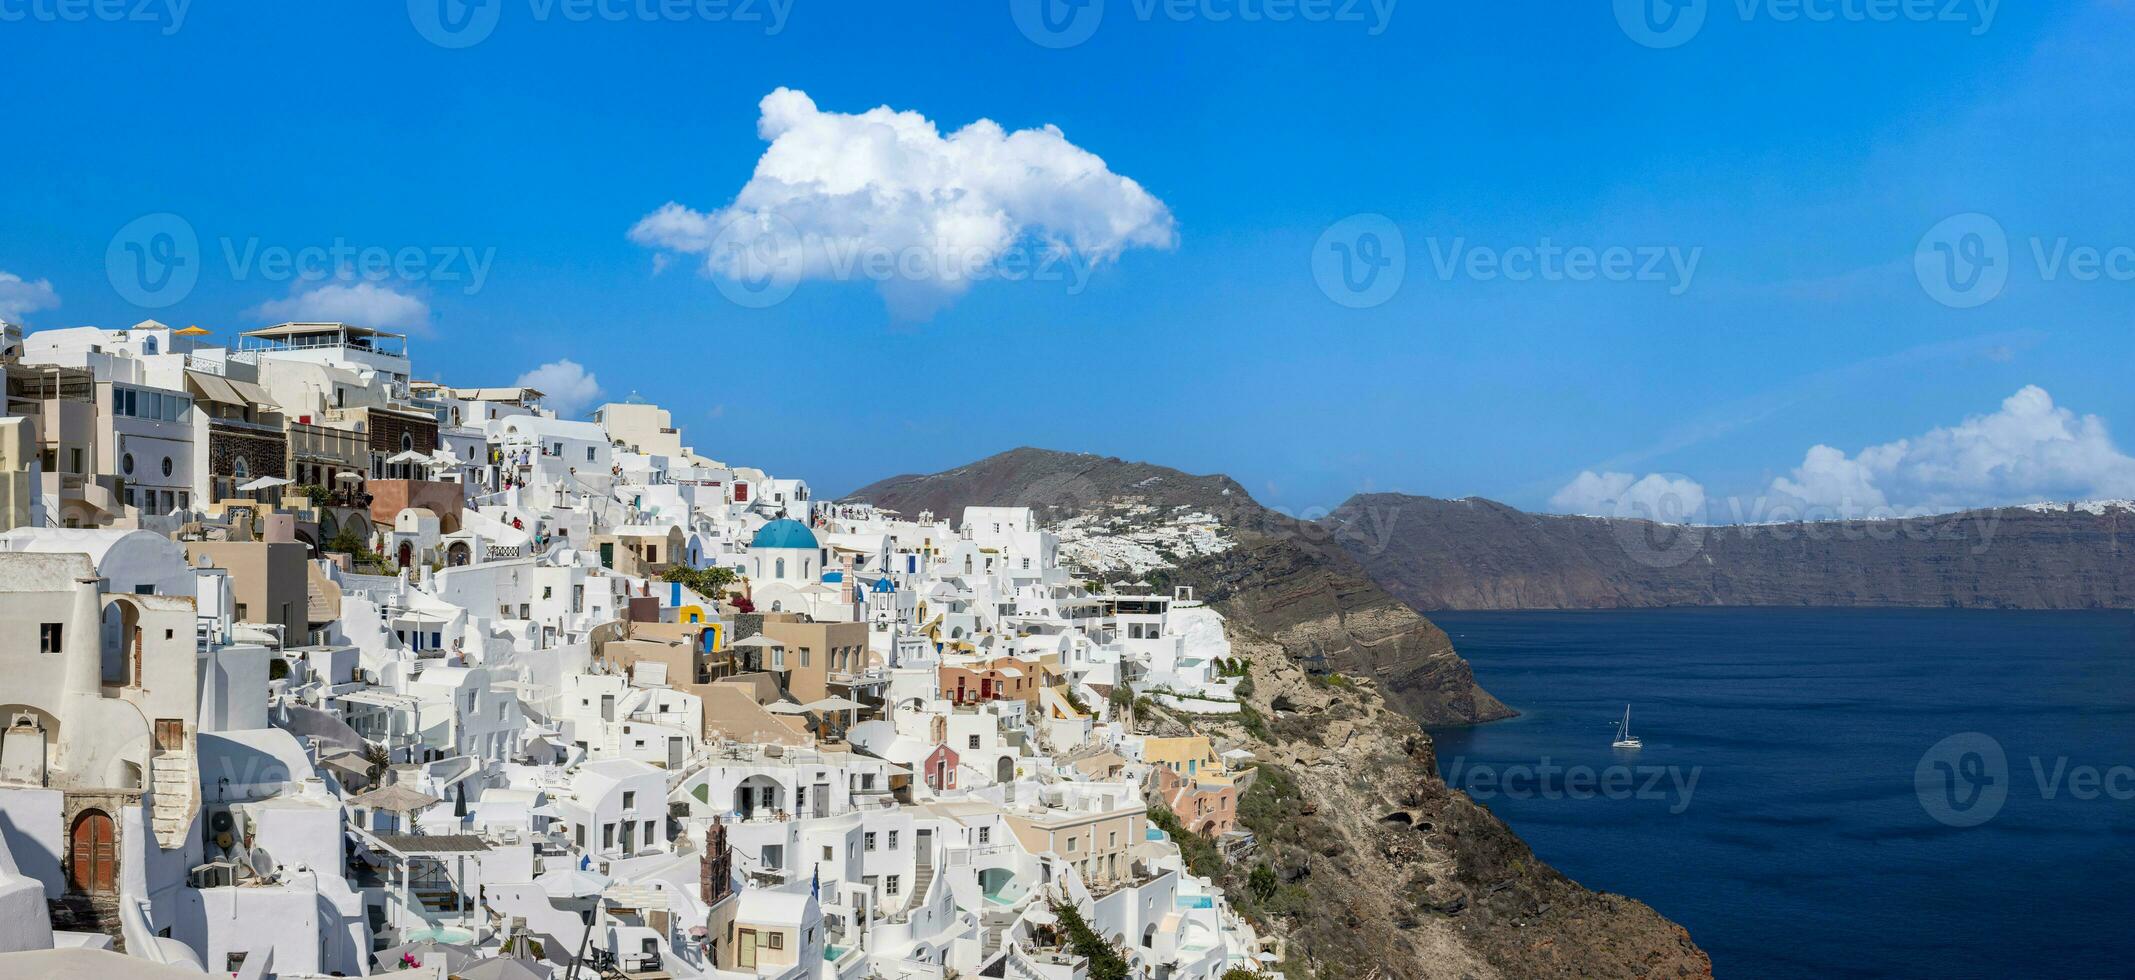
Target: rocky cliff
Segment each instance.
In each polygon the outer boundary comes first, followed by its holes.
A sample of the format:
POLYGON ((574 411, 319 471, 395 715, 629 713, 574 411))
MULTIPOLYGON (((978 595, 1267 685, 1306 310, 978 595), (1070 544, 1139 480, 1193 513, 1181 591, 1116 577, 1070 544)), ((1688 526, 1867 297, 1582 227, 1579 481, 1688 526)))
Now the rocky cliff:
POLYGON ((1256 754, 1238 806, 1239 820, 1255 837, 1250 851, 1224 853, 1214 842, 1187 831, 1176 835, 1193 871, 1217 881, 1240 913, 1283 940, 1285 974, 1294 978, 1711 977, 1711 962, 1682 928, 1635 899, 1587 890, 1540 861, 1494 814, 1438 779, 1431 739, 1413 720, 1390 708, 1376 681, 1315 677, 1290 658, 1288 646, 1243 625, 1230 624, 1233 654, 1247 660, 1250 685, 1240 688, 1252 712, 1228 717, 1175 715, 1145 701, 1136 704, 1132 721, 1140 732, 1159 735, 1206 734, 1256 754))
POLYGON ((1387 591, 1416 609, 1559 609, 1686 605, 1897 606, 2054 609, 2135 607, 2135 509, 2119 505, 1984 510, 1907 520, 1767 524, 1701 528, 1658 525, 1643 521, 1531 514, 1481 499, 1448 500, 1379 493, 1353 498, 1322 523, 1330 534, 1387 591))

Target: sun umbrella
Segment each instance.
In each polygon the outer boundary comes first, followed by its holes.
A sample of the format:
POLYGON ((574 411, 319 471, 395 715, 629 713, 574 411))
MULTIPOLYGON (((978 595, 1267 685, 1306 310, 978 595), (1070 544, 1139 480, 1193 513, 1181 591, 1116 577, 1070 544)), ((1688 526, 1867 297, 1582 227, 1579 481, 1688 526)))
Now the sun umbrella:
POLYGON ((453 973, 458 980, 550 980, 554 971, 547 965, 528 960, 512 958, 492 958, 478 961, 453 973))
POLYGON ((605 876, 584 870, 574 869, 560 869, 547 872, 537 878, 536 882, 551 899, 596 896, 608 886, 610 880, 605 876))
POLYGON ((390 947, 373 954, 373 964, 383 971, 399 971, 413 967, 435 967, 442 964, 448 973, 455 973, 475 960, 475 952, 463 946, 442 943, 426 939, 390 947))

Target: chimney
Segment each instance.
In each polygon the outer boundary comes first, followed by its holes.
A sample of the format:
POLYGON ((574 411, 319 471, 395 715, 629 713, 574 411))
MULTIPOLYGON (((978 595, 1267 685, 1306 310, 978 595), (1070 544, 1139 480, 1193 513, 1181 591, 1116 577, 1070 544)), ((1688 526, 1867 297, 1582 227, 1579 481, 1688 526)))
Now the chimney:
POLYGON ((100 578, 92 575, 75 579, 73 600, 64 628, 62 647, 66 657, 65 682, 67 692, 94 697, 100 696, 102 674, 100 578))
POLYGON ((716 904, 731 893, 731 855, 728 847, 726 830, 721 819, 715 816, 706 831, 706 845, 701 860, 700 897, 708 906, 716 904))

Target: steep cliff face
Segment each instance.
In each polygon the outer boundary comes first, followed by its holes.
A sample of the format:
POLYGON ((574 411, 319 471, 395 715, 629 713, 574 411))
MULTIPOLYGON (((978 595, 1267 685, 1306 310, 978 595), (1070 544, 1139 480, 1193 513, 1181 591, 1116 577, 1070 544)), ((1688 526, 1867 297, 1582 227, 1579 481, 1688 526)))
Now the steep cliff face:
POLYGON ((966 506, 1031 506, 1048 522, 1092 515, 1127 524, 1183 513, 1207 515, 1237 541, 1235 546, 1219 554, 1186 558, 1157 577, 1169 583, 1189 584, 1227 616, 1248 623, 1299 658, 1324 657, 1328 669, 1379 679, 1395 702, 1424 724, 1467 724, 1509 717, 1514 713, 1481 688, 1442 630, 1374 584, 1364 568, 1334 542, 1328 528, 1266 510, 1229 477, 1191 475, 1159 466, 1105 457, 1023 448, 938 474, 892 477, 849 495, 912 516, 926 511, 954 521, 966 506))
POLYGON ((1556 609, 1692 605, 1899 606, 2050 609, 2135 607, 2135 509, 2119 506, 2050 509, 2003 508, 1908 520, 1679 528, 1639 521, 1529 514, 1484 499, 1449 500, 1383 494, 1354 497, 1323 523, 1330 534, 1387 591, 1417 609, 1556 609))
POLYGON ((1286 974, 1323 980, 1360 978, 1710 977, 1712 964, 1683 929, 1634 899, 1588 891, 1543 863, 1493 814, 1437 778, 1431 738, 1410 719, 1391 707, 1375 680, 1316 679, 1289 656, 1289 646, 1242 624, 1228 623, 1233 654, 1247 660, 1253 718, 1174 715, 1145 702, 1137 706, 1134 725, 1152 735, 1203 733, 1254 752, 1257 764, 1246 778, 1238 815, 1257 840, 1251 852, 1224 856, 1208 841, 1187 836, 1182 842, 1194 871, 1219 881, 1237 910, 1283 941, 1286 974))

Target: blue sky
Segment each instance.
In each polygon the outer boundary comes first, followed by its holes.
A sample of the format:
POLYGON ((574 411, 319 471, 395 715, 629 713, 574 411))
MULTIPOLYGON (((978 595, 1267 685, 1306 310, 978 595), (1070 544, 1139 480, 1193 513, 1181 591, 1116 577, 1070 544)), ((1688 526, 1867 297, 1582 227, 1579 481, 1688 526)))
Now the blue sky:
MULTIPOLYGON (((373 287, 414 301, 418 373, 457 383, 504 383, 559 357, 582 364, 609 398, 636 392, 670 407, 702 451, 845 490, 889 473, 936 470, 1021 444, 1119 455, 1237 477, 1267 503, 1312 513, 1365 490, 1488 496, 1533 509, 1605 510, 1629 479, 1693 482, 1702 500, 1870 500, 1903 510, 2045 495, 2135 495, 2135 469, 2110 432, 2135 426, 2129 281, 2109 259, 2135 242, 2129 74, 2135 19, 2122 4, 1935 5, 1955 19, 1874 21, 1867 0, 1811 0, 1829 19, 1788 18, 1786 2, 1715 0, 1679 47, 1639 44, 1609 3, 1333 4, 1274 23, 1261 0, 1102 0, 1087 40, 1051 48, 1018 29, 1017 4, 793 4, 773 33, 769 0, 745 9, 613 0, 610 21, 558 0, 485 0, 498 19, 478 44, 448 49, 416 29, 432 3, 142 6, 149 22, 62 17, 58 0, 0 0, 0 80, 11 92, 0 172, 0 276, 0 307, 36 327, 128 324, 148 316, 230 332, 258 325, 314 287, 228 257, 333 244, 484 258, 480 288, 458 265, 387 277, 373 287), (703 255, 631 234, 666 203, 723 216, 766 153, 759 103, 780 87, 804 93, 833 123, 882 105, 926 117, 947 134, 984 117, 1011 132, 1045 126, 1159 203, 1170 234, 1099 246, 1088 283, 985 281, 912 308, 869 281, 811 276, 764 309, 732 303, 703 255), (130 221, 175 213, 200 240, 199 280, 173 306, 144 309, 117 289, 106 256, 130 221), (1947 218, 1977 212, 2004 235, 2007 281, 1946 303, 1915 265, 1947 218), (1335 302, 1315 274, 1360 214, 1383 215, 1405 254, 1399 288, 1360 308, 1335 302), (1510 278, 1489 263, 1542 245, 1632 255, 1638 274, 1510 278), (2042 270, 2032 244, 2098 251, 2106 271, 2042 270), (1854 496, 1816 488, 1825 479, 1874 483, 1854 496), (1602 498, 1567 491, 1589 470, 1602 498), (1842 457, 1804 471, 1819 444, 1842 457)), ((1042 186, 1042 174, 1004 190, 1030 217, 1016 240, 1061 242, 1046 216, 1112 213, 1113 203, 1042 186)), ((828 169, 853 165, 855 145, 814 157, 828 169)))

